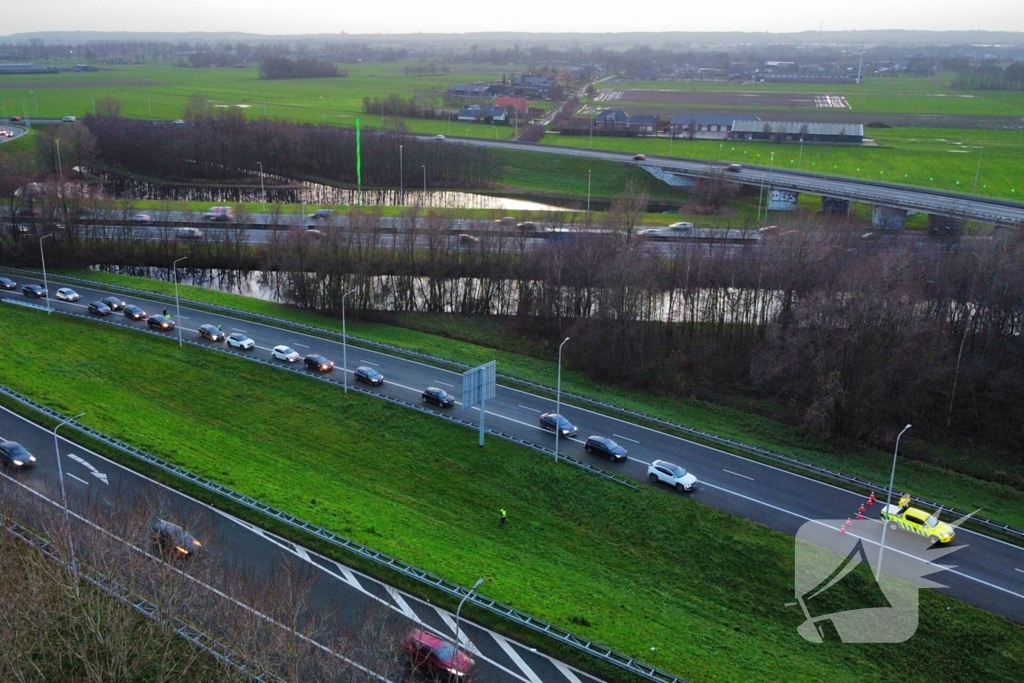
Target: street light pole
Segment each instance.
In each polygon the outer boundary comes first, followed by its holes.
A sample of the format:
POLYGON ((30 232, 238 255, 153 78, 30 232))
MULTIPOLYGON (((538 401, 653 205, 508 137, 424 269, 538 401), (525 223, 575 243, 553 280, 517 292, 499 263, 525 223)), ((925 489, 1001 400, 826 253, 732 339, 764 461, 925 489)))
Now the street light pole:
POLYGON ((426 183, 426 172, 425 165, 421 166, 423 173, 423 182, 424 202, 425 200, 425 196, 427 188, 426 183))
POLYGON ((474 584, 473 586, 462 599, 459 604, 456 612, 455 629, 455 660, 457 663, 459 645, 460 625, 460 617, 461 609, 464 603, 479 587, 484 582, 485 578, 479 578, 474 584))
POLYGON ((404 173, 403 150, 403 145, 399 145, 400 155, 400 190, 399 201, 400 205, 404 205, 404 173))
POLYGON ((342 298, 342 311, 343 333, 343 377, 344 393, 347 394, 347 336, 346 329, 345 306, 345 300, 347 296, 358 290, 352 289, 344 294, 342 298))
POLYGON ((188 258, 187 256, 174 260, 173 264, 175 288, 175 292, 177 316, 177 322, 179 341, 179 348, 183 346, 182 338, 180 308, 180 301, 178 292, 177 263, 188 258))
MULTIPOLYGON (((769 179, 769 195, 768 200, 765 204, 764 211, 764 224, 766 225, 768 221, 767 217, 769 210, 771 198, 771 182, 769 179)), ((774 152, 771 152, 770 161, 770 176, 773 171, 774 156, 774 152)))
POLYGON ((976 192, 980 174, 980 169, 983 150, 983 147, 979 147, 979 154, 975 178, 974 183, 974 187, 971 194, 976 194, 976 192))
POLYGON ((556 410, 555 439, 555 462, 559 457, 559 450, 560 422, 561 417, 560 410, 560 392, 562 348, 569 339, 567 336, 559 346, 558 351, 558 369, 556 391, 556 410))
POLYGON ((260 169, 261 191, 263 210, 266 211, 266 199, 264 181, 264 173, 262 163, 258 161, 257 163, 260 169))
POLYGON ((54 435, 54 441, 62 502, 62 506, 64 507, 66 522, 68 526, 68 545, 71 558, 72 571, 75 572, 75 563, 73 545, 70 532, 70 520, 61 458, 59 448, 58 429, 67 424, 78 419, 87 413, 83 412, 73 417, 67 418, 55 427, 53 431, 54 435))
POLYGON ((52 233, 45 234, 39 238, 40 250, 43 275, 44 282, 43 285, 46 300, 48 315, 52 310, 50 304, 46 272, 45 259, 43 245, 43 240, 48 237, 53 237, 52 233))
MULTIPOLYGON (((896 441, 890 480, 887 494, 885 511, 887 511, 891 502, 892 491, 894 484, 894 479, 899 443, 900 439, 905 432, 911 428, 912 424, 907 424, 899 434, 896 441)), ((884 552, 886 531, 889 524, 887 519, 883 525, 883 528, 875 577, 877 583, 879 579, 881 570, 883 553, 884 552)))
POLYGON ((591 208, 591 178, 592 180, 591 170, 588 169, 588 184, 587 207, 588 221, 589 223, 591 208))
MULTIPOLYGON (((55 142, 58 159, 58 164, 59 178, 63 187, 62 165, 61 156, 60 152, 59 139, 55 139, 55 142)), ((63 188, 60 193, 63 194, 63 188)))

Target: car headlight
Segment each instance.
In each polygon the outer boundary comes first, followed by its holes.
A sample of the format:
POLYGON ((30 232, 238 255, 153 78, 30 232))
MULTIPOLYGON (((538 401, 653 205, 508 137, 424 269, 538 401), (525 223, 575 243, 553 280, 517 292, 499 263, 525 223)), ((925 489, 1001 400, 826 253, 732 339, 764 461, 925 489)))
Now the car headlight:
POLYGON ((28 459, 28 462, 33 463, 37 460, 36 459, 35 457, 30 455, 28 459))
POLYGON ((14 465, 15 466, 20 467, 24 465, 24 462, 23 462, 19 460, 14 460, 12 461, 14 465))

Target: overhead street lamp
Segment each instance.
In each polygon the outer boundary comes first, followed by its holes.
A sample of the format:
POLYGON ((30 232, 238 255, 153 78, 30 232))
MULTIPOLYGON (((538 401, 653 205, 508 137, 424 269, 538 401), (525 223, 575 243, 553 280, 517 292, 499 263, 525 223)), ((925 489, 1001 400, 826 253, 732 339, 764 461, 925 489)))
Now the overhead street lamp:
POLYGON ((979 154, 974 183, 972 194, 976 194, 980 173, 981 160, 982 160, 983 147, 979 147, 979 154))
POLYGON ((560 412, 560 384, 561 378, 562 348, 569 339, 567 336, 559 346, 558 351, 558 367, 556 391, 556 409, 555 432, 555 459, 557 463, 559 456, 559 438, 561 429, 560 424, 561 415, 560 412))
POLYGON ((343 334, 343 377, 344 393, 347 393, 347 337, 346 328, 345 305, 345 298, 358 290, 354 288, 343 295, 342 300, 342 312, 343 334))
POLYGON ((53 429, 56 456, 62 503, 65 513, 66 520, 68 527, 68 545, 71 558, 72 571, 75 572, 75 563, 73 545, 70 534, 70 521, 64 477, 62 467, 62 462, 59 449, 58 429, 63 426, 84 416, 87 413, 83 412, 73 417, 68 418, 64 420, 53 429))
POLYGON ((458 655, 460 630, 459 628, 460 622, 460 615, 461 609, 464 603, 479 587, 486 580, 483 578, 479 578, 472 587, 462 599, 459 604, 456 612, 455 629, 455 661, 457 662, 458 655))
MULTIPOLYGON (((900 439, 905 432, 911 428, 912 424, 907 424, 904 429, 900 432, 897 438, 894 453, 892 468, 889 486, 887 494, 885 511, 887 512, 891 501, 898 450, 900 439)), ((883 527, 878 559, 875 576, 876 582, 878 581, 881 573, 882 560, 885 544, 886 531, 890 523, 886 520, 883 527)))
POLYGON ((266 197, 264 183, 264 174, 262 162, 257 162, 260 169, 261 191, 263 210, 266 211, 266 197))
POLYGON ((174 260, 173 264, 175 288, 175 292, 177 316, 177 322, 179 341, 179 347, 183 347, 181 326, 180 305, 180 301, 178 291, 177 264, 181 261, 185 260, 189 257, 185 256, 174 260))
POLYGON ((45 234, 39 238, 41 260, 42 266, 44 284, 43 285, 45 295, 48 315, 52 310, 50 303, 46 273, 45 258, 43 246, 43 240, 48 237, 52 237, 52 233, 45 234))
POLYGON ((403 145, 399 145, 400 157, 400 188, 399 201, 400 205, 404 205, 404 176, 403 153, 403 145))

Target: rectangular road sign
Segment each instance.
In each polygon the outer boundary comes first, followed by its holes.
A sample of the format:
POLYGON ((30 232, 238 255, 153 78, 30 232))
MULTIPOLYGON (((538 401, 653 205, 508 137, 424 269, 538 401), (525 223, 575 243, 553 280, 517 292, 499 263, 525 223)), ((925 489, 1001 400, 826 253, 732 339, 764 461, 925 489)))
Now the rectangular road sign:
POLYGON ((472 408, 495 396, 496 370, 496 360, 463 372, 462 404, 464 409, 472 408))

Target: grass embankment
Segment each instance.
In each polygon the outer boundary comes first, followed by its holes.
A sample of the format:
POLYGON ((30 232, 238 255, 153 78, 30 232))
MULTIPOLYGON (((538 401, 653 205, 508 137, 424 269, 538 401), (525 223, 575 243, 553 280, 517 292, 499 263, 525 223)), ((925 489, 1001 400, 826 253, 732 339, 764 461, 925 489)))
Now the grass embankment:
MULTIPOLYGON (((769 411, 763 406, 751 405, 749 411, 698 400, 656 395, 603 385, 572 369, 563 367, 562 385, 565 392, 579 394, 754 445, 761 446, 838 471, 879 482, 888 482, 892 454, 866 448, 838 450, 827 442, 809 437, 792 427, 762 416, 769 411)), ((497 360, 499 373, 552 387, 556 371, 555 354, 540 345, 529 346, 517 337, 508 335, 502 326, 493 320, 418 314, 394 317, 400 326, 361 322, 349 316, 347 327, 348 334, 471 365, 497 360)), ((959 509, 983 509, 981 514, 1024 529, 1024 492, 984 479, 992 476, 993 462, 984 452, 976 449, 960 451, 915 440, 913 433, 901 442, 901 457, 897 474, 897 488, 959 509), (959 474, 923 461, 941 452, 944 459, 976 477, 959 474)), ((341 332, 341 321, 267 301, 182 285, 180 296, 317 326, 341 332)), ((104 273, 76 272, 76 276, 118 285, 138 288, 173 296, 173 283, 104 273)))
MULTIPOLYGON (((86 411, 85 423, 262 500, 464 584, 485 576, 487 594, 696 681, 848 681, 890 677, 895 670, 910 680, 1013 680, 1024 665, 1024 628, 929 591, 922 596, 921 628, 909 643, 887 646, 810 645, 795 632, 802 613, 783 604, 792 599, 793 539, 657 489, 630 490, 556 464, 529 451, 493 439, 480 450, 471 431, 302 377, 199 349, 180 349, 168 339, 13 307, 0 308, 4 328, 19 331, 7 337, 3 382, 67 414, 86 411), (510 525, 499 529, 496 516, 498 506, 510 509, 510 525), (987 645, 983 650, 968 645, 963 633, 987 645)), ((839 603, 852 608, 870 582, 861 577, 840 585, 839 603)))

